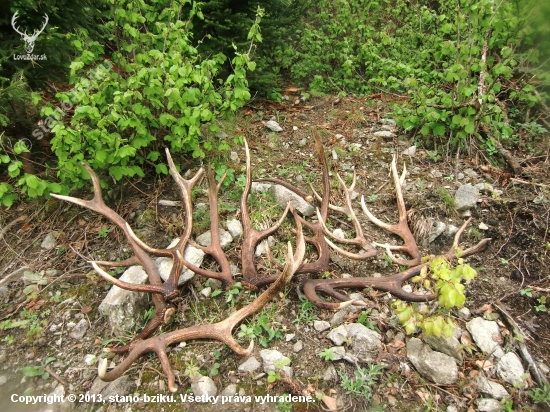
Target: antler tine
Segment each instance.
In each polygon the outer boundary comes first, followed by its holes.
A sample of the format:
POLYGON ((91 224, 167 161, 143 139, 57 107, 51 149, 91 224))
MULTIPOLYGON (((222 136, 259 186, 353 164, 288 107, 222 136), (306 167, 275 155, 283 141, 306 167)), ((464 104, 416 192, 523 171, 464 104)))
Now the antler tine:
MULTIPOLYGON (((182 256, 180 260, 182 264, 189 269, 198 274, 210 278, 214 278, 222 281, 223 288, 227 290, 234 282, 231 271, 229 262, 221 246, 219 236, 218 194, 226 175, 221 178, 220 182, 216 185, 212 168, 208 169, 207 176, 209 186, 208 193, 210 208, 210 216, 211 244, 208 246, 195 245, 205 253, 211 255, 216 261, 220 267, 220 271, 216 272, 200 268, 188 262, 182 256)), ((176 265, 174 263, 173 272, 176 265)))
POLYGON ((255 230, 252 225, 247 204, 247 200, 250 193, 252 181, 251 172, 250 152, 246 138, 244 140, 246 159, 246 182, 240 202, 243 228, 243 242, 241 255, 242 257, 242 268, 243 284, 251 289, 258 290, 258 283, 261 278, 258 273, 254 264, 254 249, 258 242, 272 234, 280 227, 287 215, 290 208, 290 204, 288 204, 280 219, 272 227, 259 231, 255 230))
POLYGON ((248 348, 244 348, 232 337, 232 329, 246 318, 259 310, 277 295, 290 280, 302 262, 305 251, 305 244, 301 226, 297 224, 296 251, 292 255, 292 247, 289 241, 285 267, 283 272, 274 283, 252 302, 222 321, 211 325, 197 325, 144 340, 136 343, 126 358, 111 371, 107 371, 107 359, 102 360, 98 367, 98 376, 105 381, 112 381, 116 379, 129 369, 133 362, 143 354, 155 352, 158 356, 168 380, 168 387, 171 392, 176 392, 175 376, 170 365, 166 352, 167 347, 175 343, 196 339, 215 339, 224 343, 236 353, 242 356, 248 355, 252 352, 254 345, 252 341, 248 348))
POLYGON ((43 31, 47 24, 49 20, 49 17, 46 12, 45 15, 45 21, 43 25, 38 34, 39 34, 43 31))
POLYGON ((160 285, 162 282, 158 271, 151 258, 148 256, 143 247, 143 242, 136 242, 137 238, 128 224, 120 215, 110 208, 104 203, 99 179, 91 167, 83 163, 91 178, 94 190, 94 197, 90 200, 85 200, 69 196, 51 194, 52 197, 73 203, 91 210, 105 216, 122 230, 129 242, 133 250, 135 255, 141 264, 145 269, 148 275, 150 283, 160 285))
MULTIPOLYGON (((403 290, 403 283, 420 273, 422 269, 430 263, 426 262, 415 266, 387 278, 361 277, 338 279, 305 279, 300 286, 308 299, 316 306, 323 309, 337 310, 350 304, 361 305, 360 301, 350 301, 347 296, 336 291, 336 289, 349 288, 357 288, 362 289, 370 287, 374 289, 388 292, 397 298, 412 302, 420 302, 429 301, 435 299, 435 295, 418 295, 403 290), (343 303, 338 303, 328 302, 319 296, 319 291, 329 295, 343 303)), ((458 248, 461 235, 471 220, 465 222, 457 233, 452 246, 444 256, 450 261, 460 257, 467 257, 483 251, 491 239, 487 238, 483 239, 475 245, 465 250, 457 257, 456 249, 458 248)))
POLYGON ((362 248, 366 252, 356 253, 349 252, 337 246, 328 239, 326 239, 327 243, 338 253, 350 258, 359 260, 363 260, 377 255, 378 253, 371 243, 365 238, 362 228, 353 209, 351 197, 356 183, 356 174, 354 170, 353 181, 349 188, 346 185, 343 179, 337 174, 338 179, 342 187, 344 194, 345 202, 345 206, 340 207, 329 205, 330 208, 346 215, 351 219, 356 235, 353 239, 347 239, 336 236, 333 232, 328 229, 319 212, 317 210, 318 220, 322 227, 325 234, 339 243, 356 245, 362 248))
POLYGON ((376 246, 380 246, 385 248, 391 260, 395 263, 407 266, 414 266, 419 264, 421 260, 421 253, 411 232, 408 226, 407 219, 407 213, 402 191, 402 184, 401 179, 403 179, 405 174, 400 178, 397 171, 397 163, 395 155, 391 164, 391 169, 395 187, 399 217, 398 224, 391 225, 381 221, 372 214, 367 207, 364 200, 364 195, 361 199, 361 205, 364 212, 373 223, 383 229, 398 235, 404 241, 403 245, 397 246, 386 244, 373 243, 376 246), (406 252, 413 258, 408 260, 397 258, 391 252, 392 250, 406 252))

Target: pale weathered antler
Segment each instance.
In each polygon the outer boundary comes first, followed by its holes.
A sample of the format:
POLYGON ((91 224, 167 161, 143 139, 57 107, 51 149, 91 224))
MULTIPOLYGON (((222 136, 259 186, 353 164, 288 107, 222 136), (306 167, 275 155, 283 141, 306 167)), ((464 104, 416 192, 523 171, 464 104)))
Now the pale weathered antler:
POLYGON ((305 250, 305 245, 301 226, 297 221, 296 250, 293 257, 292 248, 289 241, 285 267, 276 281, 250 304, 235 312, 223 321, 208 325, 197 325, 158 336, 139 342, 134 345, 126 358, 112 370, 107 373, 107 359, 103 359, 99 364, 98 369, 99 377, 105 381, 113 381, 127 371, 134 361, 142 355, 154 351, 158 356, 164 372, 168 380, 168 389, 174 393, 177 389, 175 382, 175 375, 170 365, 166 351, 169 346, 176 343, 197 339, 214 339, 224 343, 237 354, 243 356, 249 355, 253 350, 253 340, 247 349, 243 348, 232 336, 232 331, 242 320, 256 312, 277 295, 290 280, 302 262, 305 250))
MULTIPOLYGON (((373 257, 377 255, 377 251, 369 241, 365 237, 361 226, 353 209, 352 202, 352 196, 356 183, 356 174, 354 170, 352 183, 348 189, 343 179, 337 173, 337 177, 342 187, 345 201, 345 205, 341 207, 329 204, 330 209, 344 214, 352 221, 356 235, 353 239, 341 238, 328 229, 318 209, 317 210, 318 221, 322 226, 325 234, 339 243, 359 246, 363 251, 356 253, 349 252, 337 246, 326 237, 327 243, 338 253, 349 258, 361 260, 373 257)), ((314 191, 315 196, 321 201, 320 195, 314 191)))
MULTIPOLYGON (((436 295, 422 295, 406 292, 403 288, 404 282, 419 274, 424 266, 430 265, 428 262, 411 267, 407 270, 386 278, 374 277, 361 277, 334 279, 307 279, 303 281, 300 286, 309 300, 319 308, 337 310, 345 306, 352 304, 360 305, 364 304, 363 302, 350 300, 348 296, 337 291, 337 289, 350 288, 372 288, 378 290, 389 292, 395 297, 408 301, 415 302, 432 301, 436 295), (342 303, 328 302, 319 296, 317 292, 321 292, 333 297, 342 303)), ((471 218, 464 223, 455 236, 453 244, 449 250, 444 255, 446 259, 450 261, 456 258, 459 245, 460 238, 464 230, 471 221, 471 218)), ((486 245, 491 239, 487 238, 482 240, 476 245, 461 252, 459 257, 466 257, 477 253, 485 249, 486 245)))
POLYGON ((402 180, 404 176, 400 179, 397 170, 397 162, 394 155, 391 165, 391 169, 395 187, 399 217, 398 224, 391 225, 381 221, 372 214, 367 207, 364 200, 364 195, 361 199, 361 205, 364 212, 373 223, 383 229, 398 235, 405 243, 398 246, 394 245, 373 243, 376 246, 380 246, 385 248, 391 260, 395 263, 406 266, 414 266, 419 264, 421 260, 421 254, 413 235, 409 228, 407 221, 407 212, 402 191, 402 180), (406 260, 395 257, 391 251, 405 252, 410 255, 412 259, 406 260))

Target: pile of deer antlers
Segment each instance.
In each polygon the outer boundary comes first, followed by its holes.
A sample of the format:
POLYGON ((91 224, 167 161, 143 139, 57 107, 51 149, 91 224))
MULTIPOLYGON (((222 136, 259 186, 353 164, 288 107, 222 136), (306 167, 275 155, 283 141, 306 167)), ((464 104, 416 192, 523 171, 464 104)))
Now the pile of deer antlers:
MULTIPOLYGON (((210 338, 221 341, 241 357, 250 354, 253 348, 253 340, 246 350, 232 337, 232 329, 246 318, 260 309, 280 292, 295 274, 318 274, 329 270, 330 248, 341 255, 354 259, 366 259, 378 255, 375 246, 383 247, 393 262, 410 268, 388 278, 360 277, 340 279, 305 279, 299 284, 306 297, 319 308, 335 310, 352 304, 365 305, 362 301, 351 300, 339 289, 364 288, 368 287, 387 292, 400 299, 417 302, 433 300, 436 296, 415 294, 402 290, 403 283, 419 273, 427 263, 421 263, 421 253, 407 223, 407 213, 401 187, 406 172, 399 178, 395 157, 391 165, 398 206, 399 222, 393 225, 387 224, 373 216, 361 198, 362 210, 371 222, 383 229, 400 236, 404 243, 400 246, 372 243, 367 240, 352 205, 352 195, 356 182, 355 174, 350 188, 338 175, 346 204, 340 207, 330 204, 330 184, 327 164, 320 136, 314 131, 316 147, 323 178, 323 192, 321 197, 312 187, 313 196, 280 179, 257 179, 281 184, 308 200, 317 199, 320 203, 316 222, 307 221, 288 205, 281 217, 272 227, 259 231, 252 227, 247 201, 252 182, 249 147, 245 141, 246 161, 246 183, 240 203, 244 232, 241 256, 242 284, 254 290, 268 284, 272 284, 251 303, 220 322, 209 325, 198 325, 156 336, 151 336, 160 326, 166 324, 176 312, 176 300, 180 294, 178 283, 180 274, 185 267, 200 275, 220 280, 226 290, 235 283, 228 260, 221 247, 219 239, 218 195, 225 176, 216 184, 212 169, 206 172, 210 210, 212 242, 209 246, 200 246, 191 239, 192 227, 192 191, 206 173, 202 167, 190 180, 184 179, 178 172, 168 150, 166 152, 171 174, 180 189, 185 216, 184 232, 175 246, 165 249, 152 248, 139 239, 126 221, 104 203, 99 179, 92 169, 84 164, 92 179, 95 196, 90 200, 58 195, 53 196, 79 205, 104 215, 123 231, 133 251, 133 257, 119 262, 98 261, 90 262, 98 274, 118 287, 131 291, 151 293, 156 314, 130 344, 120 348, 108 348, 107 351, 128 355, 113 369, 107 372, 107 358, 100 361, 99 376, 103 381, 111 381, 122 375, 139 356, 155 351, 167 377, 170 391, 176 392, 175 375, 170 365, 166 350, 169 345, 189 340, 210 338), (258 243, 275 232, 284 221, 290 210, 296 225, 295 252, 289 243, 284 267, 269 257, 281 272, 274 275, 260 276, 254 263, 254 251, 258 243), (138 264, 144 267, 150 284, 140 285, 124 282, 109 275, 102 267, 124 267, 138 264), (351 220, 356 234, 353 239, 340 238, 327 228, 329 210, 344 214, 351 220), (194 266, 184 259, 184 250, 189 243, 198 248, 218 262, 219 271, 208 270, 194 266), (171 257, 174 262, 167 281, 162 280, 151 256, 171 257), (304 262, 305 243, 311 243, 316 249, 316 260, 304 262), (356 254, 335 245, 334 242, 358 247, 362 250, 356 254), (411 256, 408 260, 395 256, 392 252, 402 252, 411 256), (336 302, 325 301, 318 293, 330 295, 336 302), (311 232, 312 236, 303 235, 303 226, 311 232)), ((460 237, 471 219, 462 225, 445 257, 450 260, 455 259, 460 237)), ((483 250, 490 239, 483 239, 476 245, 462 252, 460 256, 465 257, 483 250)))

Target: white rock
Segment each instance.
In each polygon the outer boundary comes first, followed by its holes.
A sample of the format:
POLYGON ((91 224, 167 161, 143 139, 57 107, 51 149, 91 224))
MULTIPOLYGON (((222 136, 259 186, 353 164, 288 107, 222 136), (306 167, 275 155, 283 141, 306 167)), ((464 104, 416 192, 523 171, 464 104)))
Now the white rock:
POLYGON ((446 224, 440 221, 435 221, 430 231, 428 239, 428 243, 433 243, 437 237, 438 238, 446 229, 446 224))
POLYGON ((469 309, 465 307, 464 307, 458 310, 458 317, 464 320, 469 320, 471 316, 471 313, 469 309))
POLYGON ((252 192, 259 193, 263 193, 269 191, 273 185, 274 184, 268 183, 256 182, 252 182, 251 189, 252 192))
POLYGON ((234 240, 238 239, 242 236, 243 232, 243 228, 242 224, 239 220, 235 219, 229 219, 226 224, 228 232, 229 232, 234 240))
POLYGON ((303 349, 303 342, 300 340, 298 340, 293 346, 293 352, 298 353, 303 349))
POLYGON ((509 396, 509 394, 504 387, 500 384, 496 382, 491 381, 484 377, 480 375, 477 379, 476 384, 478 390, 483 393, 492 397, 492 398, 500 400, 509 396))
POLYGON ((286 208, 288 202, 298 211, 305 216, 312 216, 315 212, 315 208, 309 203, 304 200, 304 199, 288 189, 280 185, 273 185, 272 192, 277 202, 281 207, 286 208))
POLYGON ((296 126, 294 126, 292 127, 293 131, 297 131, 298 129, 298 127, 296 126))
POLYGON ((266 127, 275 132, 279 132, 283 131, 282 127, 275 121, 274 120, 270 120, 266 122, 266 127))
POLYGON ((211 287, 207 287, 203 289, 202 289, 200 293, 206 298, 208 298, 211 294, 212 290, 211 287))
POLYGON ((292 377, 293 371, 290 366, 290 359, 278 351, 265 349, 260 351, 260 356, 263 362, 263 369, 266 374, 270 371, 283 370, 287 376, 292 377))
POLYGON ((485 223, 481 222, 478 227, 481 230, 487 230, 489 229, 487 225, 485 223))
POLYGON ((381 121, 381 123, 385 125, 396 126, 396 123, 394 119, 386 118, 382 118, 381 121))
POLYGON ((84 363, 89 366, 93 365, 97 361, 97 357, 95 355, 91 354, 86 354, 84 358, 84 363))
POLYGON ((500 358, 497 367, 497 373, 500 378, 509 383, 513 385, 527 385, 524 377, 525 372, 521 361, 519 357, 513 352, 509 352, 500 358))
POLYGON ((492 354, 497 358, 504 356, 504 352, 500 345, 494 338, 500 336, 499 328, 497 323, 493 321, 487 321, 477 316, 467 323, 466 326, 477 346, 486 354, 492 354))
POLYGON ((75 326, 69 334, 70 337, 74 339, 79 340, 83 338, 87 331, 89 327, 89 322, 85 319, 81 319, 75 326))
POLYGON ((316 320, 314 322, 314 329, 319 332, 322 332, 330 328, 330 323, 326 321, 322 321, 316 320))
POLYGON ((459 228, 453 225, 447 225, 446 230, 445 228, 444 236, 449 237, 454 237, 454 235, 458 232, 459 228))
POLYGON ((307 143, 307 139, 306 138, 302 138, 298 143, 299 148, 300 147, 304 147, 307 143))
POLYGON ((403 155, 407 155, 411 157, 414 157, 416 153, 416 146, 412 146, 403 151, 403 155))
POLYGON ((342 229, 338 228, 333 231, 334 236, 341 239, 345 239, 346 237, 345 233, 342 229))
MULTIPOLYGON (((114 334, 117 336, 123 336, 128 334, 139 320, 143 318, 143 314, 149 307, 148 297, 146 293, 137 293, 114 286, 113 286, 105 298, 99 306, 99 311, 102 315, 107 317, 114 334)), ((119 279, 129 283, 140 284, 145 284, 148 279, 147 274, 141 266, 130 266, 119 279)))
POLYGON ((48 250, 50 250, 54 248, 56 244, 56 240, 58 236, 58 232, 50 232, 43 240, 41 244, 41 248, 48 250))
POLYGON ((193 393, 196 397, 201 396, 216 396, 218 390, 213 380, 209 377, 197 375, 191 380, 191 386, 193 393))
POLYGON ((221 396, 232 397, 237 393, 237 385, 235 384, 230 384, 225 388, 224 388, 220 394, 221 396))
MULTIPOLYGON (((220 246, 225 250, 232 244, 233 239, 230 233, 220 228, 219 231, 219 236, 220 246)), ((212 235, 210 230, 195 238, 197 243, 203 246, 207 246, 211 245, 212 241, 212 235)))
MULTIPOLYGON (((200 267, 203 261, 205 255, 203 251, 189 244, 185 248, 184 256, 185 260, 197 267, 200 267)), ((173 263, 171 258, 165 257, 161 257, 154 260, 161 277, 165 282, 167 280, 172 268, 173 263)), ((194 277, 195 273, 189 269, 183 267, 178 281, 178 285, 182 285, 194 277)), ((168 248, 175 246, 180 239, 176 238, 169 244, 168 248)))
POLYGON ((273 236, 269 236, 268 238, 261 241, 256 247, 255 252, 255 256, 258 257, 262 255, 266 254, 266 243, 267 241, 267 245, 271 248, 275 245, 275 239, 273 236))
POLYGON ((230 160, 234 162, 239 162, 240 160, 240 159, 237 153, 233 151, 233 152, 230 153, 230 160))
POLYGON ((381 130, 374 133, 372 134, 376 137, 388 138, 392 138, 396 136, 393 132, 385 130, 381 130))
POLYGON ((503 408, 499 401, 489 398, 479 398, 477 401, 478 411, 481 412, 494 412, 501 411, 504 409, 503 408))
POLYGON ((330 331, 326 338, 331 339, 336 346, 341 346, 345 343, 351 343, 350 355, 356 357, 362 361, 372 361, 377 357, 379 352, 382 348, 381 335, 377 332, 367 328, 363 325, 358 323, 352 323, 350 324, 342 325, 330 331))
POLYGON ((458 379, 458 369, 454 358, 437 351, 433 351, 429 346, 424 344, 420 339, 412 338, 407 343, 407 356, 411 362, 422 376, 437 384, 454 384, 458 379))
POLYGON ((254 372, 261 367, 261 365, 259 361, 254 357, 251 357, 248 359, 240 365, 238 367, 238 371, 241 372, 253 373, 254 372))
POLYGON ((331 360, 334 361, 336 361, 347 358, 346 357, 346 351, 344 347, 342 346, 335 346, 328 349, 331 350, 333 355, 331 360))

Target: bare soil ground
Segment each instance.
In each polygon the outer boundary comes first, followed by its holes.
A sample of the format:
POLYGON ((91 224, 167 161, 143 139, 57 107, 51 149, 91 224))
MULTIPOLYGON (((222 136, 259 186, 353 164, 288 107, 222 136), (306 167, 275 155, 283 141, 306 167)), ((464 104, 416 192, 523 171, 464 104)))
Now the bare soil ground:
MULTIPOLYGON (((459 227, 465 219, 453 208, 452 199, 460 184, 486 182, 501 192, 485 193, 480 204, 472 210, 473 222, 462 237, 462 245, 471 246, 485 236, 493 239, 486 251, 467 259, 479 274, 467 288, 467 307, 482 314, 498 313, 493 304, 500 300, 529 337, 527 345, 536 359, 550 366, 550 304, 544 304, 550 288, 548 272, 550 247, 549 230, 550 208, 548 140, 527 141, 516 153, 524 168, 523 183, 513 179, 503 167, 492 165, 474 147, 469 154, 446 157, 446 147, 418 148, 414 157, 400 154, 415 142, 413 137, 400 133, 394 138, 375 138, 371 132, 379 130, 392 102, 362 98, 319 98, 294 106, 291 99, 284 104, 260 103, 243 111, 235 122, 221 125, 229 137, 245 135, 252 150, 253 177, 280 177, 309 192, 309 184, 321 191, 321 180, 311 127, 320 130, 331 172, 331 203, 342 204, 335 174, 339 171, 349 184, 354 167, 358 176, 357 193, 364 195, 373 214, 389 222, 397 221, 397 207, 388 168, 394 153, 408 167, 404 197, 423 255, 444 253, 453 241, 442 236, 427 246, 426 233, 436 220, 459 227), (282 133, 270 132, 264 125, 273 115, 284 128, 282 133), (478 229, 482 222, 488 229, 478 229)), ((83 362, 86 355, 100 356, 105 345, 114 343, 110 328, 97 311, 110 286, 93 272, 87 261, 126 259, 131 253, 123 235, 108 220, 87 210, 52 200, 18 204, 0 215, 3 227, 24 214, 30 217, 11 227, 1 238, 0 279, 22 267, 45 275, 46 282, 29 301, 24 280, 13 281, 0 299, 0 374, 8 379, 0 388, 0 404, 4 410, 40 410, 46 408, 13 404, 9 400, 12 393, 48 394, 61 381, 70 393, 85 394, 97 378, 97 367, 83 362), (78 342, 68 336, 69 325, 82 319, 91 325, 84 338, 78 342), (20 368, 46 366, 51 375, 48 379, 24 377, 20 368), (59 232, 54 249, 46 250, 39 245, 51 231, 59 232), (56 359, 45 365, 49 357, 56 359)), ((407 362, 405 347, 398 345, 400 328, 391 315, 386 293, 368 293, 369 320, 382 334, 386 350, 379 357, 387 366, 372 389, 372 400, 346 394, 340 378, 325 381, 322 376, 332 362, 323 359, 318 353, 334 345, 312 327, 314 320, 330 320, 334 313, 312 308, 299 299, 296 288, 300 279, 294 279, 283 295, 243 324, 255 325, 263 315, 279 336, 265 342, 267 348, 277 349, 292 359, 295 385, 338 399, 340 410, 444 410, 459 399, 465 410, 474 410, 478 394, 470 383, 479 369, 480 352, 466 352, 457 385, 437 386, 422 379, 414 370, 399 366, 407 362), (300 339, 304 348, 295 354, 292 347, 300 339), (289 342, 285 338, 289 333, 296 336, 289 342)), ((182 231, 183 213, 179 207, 158 206, 158 199, 178 200, 177 188, 170 177, 127 182, 108 191, 105 201, 129 222, 154 247, 164 247, 182 231)), ((206 376, 219 364, 218 372, 213 378, 220 390, 232 382, 247 395, 284 394, 293 389, 282 380, 271 383, 258 371, 252 375, 236 372, 243 360, 217 341, 193 341, 182 347, 173 347, 168 356, 182 383, 177 395, 189 392, 189 371, 197 368, 206 376)), ((185 289, 177 317, 163 332, 200 323, 210 323, 224 319, 232 310, 250 302, 255 294, 242 289, 233 303, 226 302, 226 293, 204 299, 200 292, 206 285, 206 279, 196 276, 185 289)), ((381 255, 363 263, 331 254, 332 264, 325 277, 390 275, 401 270, 381 255)), ((146 394, 168 393, 156 356, 142 356, 126 374, 135 385, 130 393, 146 394)), ((282 211, 271 197, 256 195, 249 203, 255 227, 276 220, 282 211)), ((99 405, 87 402, 74 404, 77 410, 182 410, 182 403, 99 405)), ((220 206, 221 221, 240 216, 239 205, 241 190, 235 182, 222 190, 220 206)), ((231 405, 227 410, 326 410, 320 401, 309 404, 251 404, 231 405)), ((542 407, 533 404, 526 390, 507 386, 513 401, 513 410, 531 410, 542 407)), ((274 255, 281 261, 285 243, 294 235, 290 218, 275 235, 274 255)), ((368 222, 354 202, 368 238, 383 243, 394 238, 368 222)), ((340 228, 353 237, 352 227, 346 216, 335 213, 329 219, 332 228, 340 228)), ((244 150, 236 149, 240 161, 225 161, 237 180, 244 174, 244 150)), ((196 213, 195 236, 208 230, 207 213, 196 213)), ((227 253, 231 262, 240 267, 240 245, 237 241, 227 253)), ((340 361, 333 364, 351 377, 356 366, 340 361)), ((214 410, 211 405, 186 404, 183 410, 214 410)), ((274 271, 264 255, 256 263, 266 271, 274 271)), ((504 333, 504 346, 516 347, 512 335, 504 333)), ((197 191, 193 203, 208 202, 205 195, 197 191)), ((345 321, 356 321, 362 312, 351 313, 345 321)), ((504 331, 512 331, 502 318, 498 320, 504 331)), ((263 347, 257 342, 253 355, 259 359, 258 353, 263 347)), ((454 316, 455 323, 464 328, 464 321, 454 316)), ((308 250, 308 259, 314 259, 314 251, 308 250)), ((78 196, 89 197, 85 190, 78 196)))

